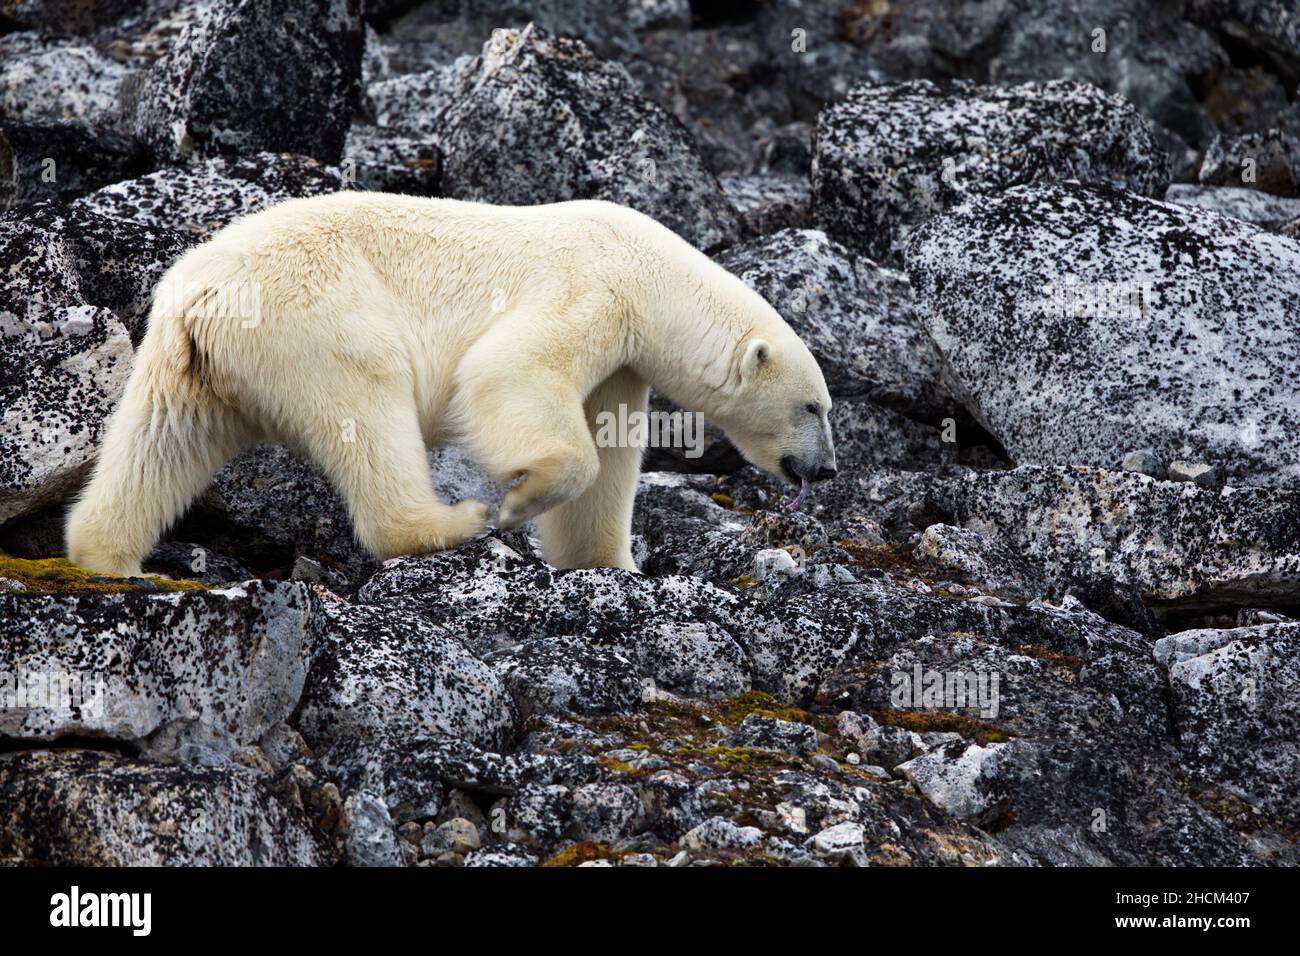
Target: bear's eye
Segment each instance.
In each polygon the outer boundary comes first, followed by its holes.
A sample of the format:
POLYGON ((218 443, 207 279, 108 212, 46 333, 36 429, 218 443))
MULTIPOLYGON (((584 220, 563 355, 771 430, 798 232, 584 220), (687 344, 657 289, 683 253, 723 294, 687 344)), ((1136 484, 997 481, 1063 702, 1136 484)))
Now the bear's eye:
POLYGON ((819 415, 819 406, 815 403, 810 403, 805 406, 807 412, 814 415, 819 415))

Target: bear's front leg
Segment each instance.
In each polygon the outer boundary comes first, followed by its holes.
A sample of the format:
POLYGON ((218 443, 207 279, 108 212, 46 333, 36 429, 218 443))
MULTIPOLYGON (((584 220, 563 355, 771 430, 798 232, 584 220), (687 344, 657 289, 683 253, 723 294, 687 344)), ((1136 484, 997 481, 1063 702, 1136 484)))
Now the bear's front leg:
POLYGON ((577 498, 595 481, 599 470, 599 463, 593 448, 576 445, 565 448, 557 448, 514 469, 518 477, 503 499, 496 524, 501 530, 510 530, 527 522, 558 506, 577 498))
MULTIPOLYGON (((542 514, 538 523, 546 560, 553 565, 566 568, 611 567, 638 572, 631 550, 631 523, 643 451, 638 444, 598 447, 599 472, 594 482, 581 495, 542 514)), ((599 386, 587 400, 586 411, 590 430, 599 434, 601 413, 625 416, 646 412, 649 387, 630 370, 620 370, 599 386)))

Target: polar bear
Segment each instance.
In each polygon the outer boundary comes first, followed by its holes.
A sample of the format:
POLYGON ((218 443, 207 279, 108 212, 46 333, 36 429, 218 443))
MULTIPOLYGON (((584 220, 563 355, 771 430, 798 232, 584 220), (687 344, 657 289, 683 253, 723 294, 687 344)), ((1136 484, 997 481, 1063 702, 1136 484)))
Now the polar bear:
POLYGON ((714 421, 751 463, 797 484, 832 477, 836 470, 827 386, 812 354, 775 310, 745 284, 653 219, 616 204, 591 200, 513 207, 365 192, 290 200, 239 220, 178 259, 156 287, 148 328, 89 482, 67 517, 66 540, 70 560, 94 572, 138 576, 142 559, 226 460, 256 441, 279 440, 317 464, 345 499, 358 540, 379 559, 454 547, 485 530, 490 510, 477 500, 447 505, 434 492, 425 447, 455 440, 495 481, 509 485, 495 522, 503 530, 537 518, 545 559, 559 567, 616 567, 635 571, 629 530, 643 449, 598 447, 592 432, 600 412, 644 412, 650 386, 714 421))

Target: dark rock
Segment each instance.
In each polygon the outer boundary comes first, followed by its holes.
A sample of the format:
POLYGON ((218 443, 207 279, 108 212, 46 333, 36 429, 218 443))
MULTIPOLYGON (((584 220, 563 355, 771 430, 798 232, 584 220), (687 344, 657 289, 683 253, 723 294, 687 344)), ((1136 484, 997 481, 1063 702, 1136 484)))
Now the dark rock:
POLYGON ((636 85, 621 66, 595 58, 578 40, 551 37, 535 26, 521 31, 501 31, 459 75, 451 106, 441 115, 438 142, 444 154, 443 191, 449 197, 494 202, 516 202, 525 195, 532 203, 584 198, 603 199, 626 205, 652 216, 702 249, 730 243, 738 233, 735 215, 715 178, 703 168, 685 131, 658 107, 640 96, 636 85))
POLYGON ((396 129, 356 124, 349 129, 341 165, 345 177, 351 174, 363 189, 423 196, 438 195, 440 176, 440 158, 436 147, 423 139, 396 129))
POLYGON ((85 125, 68 121, 23 122, 0 120, 0 209, 7 209, 17 204, 47 199, 69 200, 106 185, 141 174, 145 171, 143 154, 137 145, 126 137, 108 130, 93 130, 85 125))
POLYGON ((1280 231, 1287 223, 1300 217, 1300 198, 1277 196, 1258 190, 1232 186, 1208 186, 1176 183, 1171 185, 1164 197, 1165 201, 1204 209, 1254 224, 1270 231, 1280 231))
POLYGON ((1221 136, 1216 138, 1207 150, 1199 174, 1199 182, 1208 185, 1244 186, 1282 197, 1300 196, 1300 140, 1276 128, 1261 132, 1248 134, 1226 140, 1221 136))
POLYGON ((315 0, 306 6, 285 0, 217 0, 182 31, 173 48, 152 67, 137 96, 133 129, 161 161, 188 161, 220 155, 250 155, 262 152, 291 152, 333 163, 340 159, 349 122, 358 102, 363 37, 357 5, 346 0, 315 0))

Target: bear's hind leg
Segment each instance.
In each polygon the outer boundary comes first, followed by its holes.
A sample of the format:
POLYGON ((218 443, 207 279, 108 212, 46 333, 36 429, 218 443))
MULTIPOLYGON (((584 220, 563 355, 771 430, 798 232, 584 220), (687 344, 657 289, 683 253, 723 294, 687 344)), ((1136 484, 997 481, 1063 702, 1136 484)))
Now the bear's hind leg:
MULTIPOLYGON (((538 523, 545 559, 554 566, 567 568, 612 567, 638 571, 631 552, 631 521, 643 450, 640 446, 597 447, 599 471, 595 480, 581 495, 541 514, 538 523)), ((649 387, 629 370, 616 373, 594 391, 586 403, 588 422, 594 432, 598 427, 597 416, 602 410, 622 415, 646 411, 649 387)))

